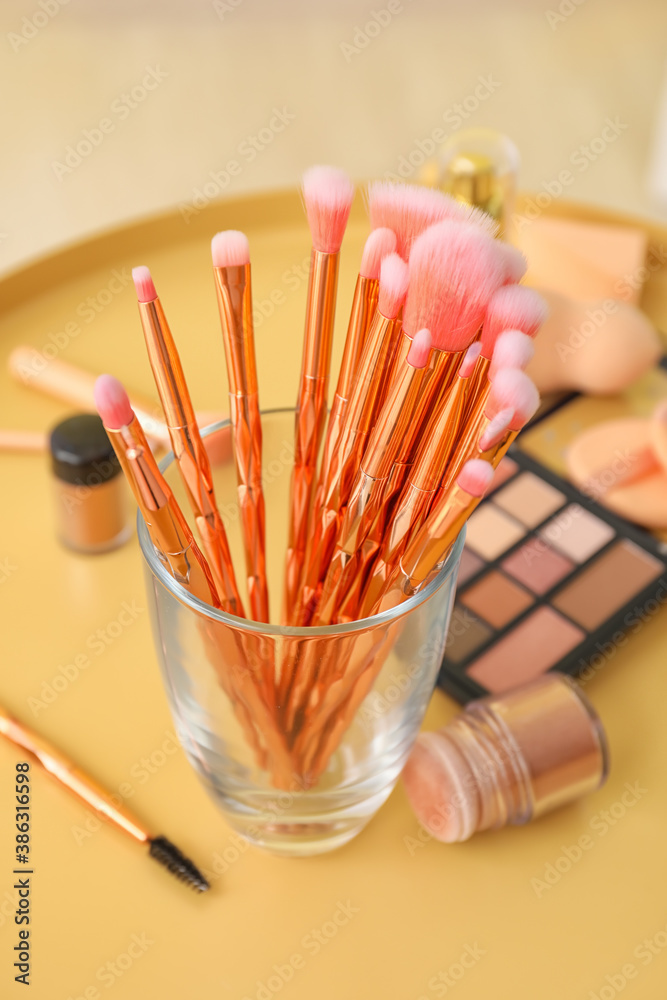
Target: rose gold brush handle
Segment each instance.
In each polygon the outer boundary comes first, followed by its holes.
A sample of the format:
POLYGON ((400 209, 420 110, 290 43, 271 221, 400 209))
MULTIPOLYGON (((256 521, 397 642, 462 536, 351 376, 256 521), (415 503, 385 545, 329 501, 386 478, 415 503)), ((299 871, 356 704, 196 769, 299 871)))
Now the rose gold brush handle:
POLYGON ((222 330, 229 385, 230 414, 233 431, 234 456, 236 464, 241 525, 245 549, 246 571, 251 615, 256 621, 269 622, 269 602, 265 560, 265 511, 262 484, 262 427, 259 403, 252 310, 251 264, 214 267, 215 285, 222 330))
POLYGON ((226 532, 216 504, 210 462, 197 426, 191 401, 180 359, 159 298, 147 302, 139 301, 138 306, 150 362, 162 404, 174 454, 206 553, 226 610, 243 618, 244 612, 234 573, 226 532))
POLYGON ((108 792, 92 778, 77 767, 43 738, 13 718, 6 709, 0 706, 0 733, 17 746, 33 755, 45 769, 58 781, 99 814, 140 842, 147 842, 151 837, 150 833, 125 809, 113 803, 108 792))
POLYGON ((312 499, 316 483, 318 453, 326 421, 329 369, 330 365, 338 274, 339 253, 329 254, 313 249, 311 259, 301 373, 295 421, 295 456, 290 488, 290 501, 283 609, 283 621, 290 622, 297 601, 308 535, 312 499))

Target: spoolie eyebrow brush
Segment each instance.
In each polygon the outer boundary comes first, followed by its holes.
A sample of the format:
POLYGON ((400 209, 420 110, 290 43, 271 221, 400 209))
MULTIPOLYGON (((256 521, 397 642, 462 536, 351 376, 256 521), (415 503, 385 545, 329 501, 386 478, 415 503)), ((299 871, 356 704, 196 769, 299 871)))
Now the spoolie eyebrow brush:
POLYGON ((210 888, 209 883, 192 861, 164 836, 154 836, 125 808, 115 805, 107 791, 42 737, 12 717, 4 707, 0 706, 0 734, 9 741, 31 754, 47 772, 89 806, 99 815, 122 830, 140 843, 148 845, 150 855, 179 879, 197 891, 202 893, 210 888))

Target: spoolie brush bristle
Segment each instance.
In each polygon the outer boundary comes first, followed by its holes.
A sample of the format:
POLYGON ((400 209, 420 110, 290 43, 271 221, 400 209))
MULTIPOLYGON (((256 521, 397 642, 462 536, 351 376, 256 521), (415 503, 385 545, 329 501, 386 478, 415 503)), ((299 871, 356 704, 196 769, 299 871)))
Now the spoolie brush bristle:
POLYGON ((211 247, 213 266, 218 267, 244 266, 250 262, 249 243, 248 238, 243 232, 232 230, 216 233, 212 240, 211 247))
POLYGON ((389 319, 396 318, 405 300, 408 287, 409 275, 408 266, 397 253, 390 253, 382 260, 380 270, 378 302, 378 310, 381 315, 389 319))
POLYGON ((345 172, 331 166, 315 166, 305 172, 302 179, 302 188, 308 222, 314 249, 321 252, 331 254, 339 253, 350 213, 354 192, 353 184, 345 172))
POLYGON ((499 370, 508 368, 525 369, 534 355, 534 346, 531 337, 517 330, 508 330, 499 335, 494 348, 489 371, 489 378, 493 379, 499 370))
POLYGON ((407 363, 415 369, 421 369, 425 367, 428 361, 432 345, 432 338, 430 332, 426 328, 418 332, 413 338, 407 356, 407 363))
POLYGON ((409 260, 410 285, 405 308, 404 328, 409 337, 415 331, 425 327, 431 330, 434 348, 445 351, 458 352, 467 348, 479 330, 493 292, 500 287, 504 278, 504 259, 498 243, 477 226, 469 223, 444 222, 429 228, 415 241, 409 260))
POLYGON ((497 226, 489 216, 477 209, 466 206, 442 192, 421 186, 378 181, 368 185, 368 209, 371 228, 387 227, 396 233, 397 241, 397 252, 407 260, 415 239, 430 226, 446 220, 473 222, 493 235, 497 226))
POLYGON ((189 859, 173 844, 166 837, 159 836, 151 839, 149 852, 152 857, 166 868, 180 880, 184 882, 197 891, 202 892, 209 889, 210 885, 194 863, 189 859))
POLYGON ((360 267, 360 275, 365 278, 378 280, 380 273, 381 261, 388 255, 395 252, 397 242, 395 233, 387 228, 379 228, 372 231, 365 244, 360 267))
POLYGON ((96 407, 105 427, 111 430, 115 430, 130 424, 135 417, 126 391, 118 379, 105 373, 97 378, 94 388, 94 398, 96 407))
POLYGON ((501 410, 512 409, 513 415, 510 425, 510 430, 520 430, 531 418, 537 410, 540 400, 538 390, 528 375, 519 369, 503 369, 498 371, 493 381, 484 414, 493 419, 501 410))
POLYGON ((481 459, 470 459, 463 466, 456 481, 458 486, 464 491, 470 495, 477 498, 483 497, 489 487, 493 477, 493 468, 488 461, 481 459))
POLYGON ((145 303, 153 301, 158 298, 150 271, 147 266, 140 266, 132 269, 132 275, 139 302, 145 303))
POLYGON ((548 310, 544 299, 533 289, 512 283, 497 290, 489 301, 482 329, 481 341, 482 345, 482 357, 491 358, 496 340, 501 333, 508 330, 518 330, 529 336, 534 337, 545 320, 548 310))

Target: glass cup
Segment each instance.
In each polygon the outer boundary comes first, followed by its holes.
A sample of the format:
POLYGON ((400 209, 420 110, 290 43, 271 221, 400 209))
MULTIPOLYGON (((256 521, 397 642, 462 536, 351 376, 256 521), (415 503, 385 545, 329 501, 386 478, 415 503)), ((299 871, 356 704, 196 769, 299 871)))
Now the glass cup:
MULTIPOLYGON (((254 844, 276 854, 298 856, 321 853, 345 844, 361 830, 389 796, 413 746, 433 689, 444 650, 464 535, 460 535, 445 563, 424 589, 399 606, 362 621, 322 627, 294 628, 254 622, 218 611, 185 592, 167 572, 155 552, 140 514, 138 529, 155 644, 175 726, 191 764, 232 827, 254 844)), ((293 410, 263 412, 263 477, 267 532, 267 570, 273 617, 280 613, 290 478, 293 455, 293 410)), ((243 584, 243 554, 234 463, 229 459, 213 469, 217 499, 228 534, 239 585, 243 584)), ((187 508, 170 453, 161 465, 185 513, 187 508)), ((228 421, 209 427, 207 434, 224 430, 228 421)))

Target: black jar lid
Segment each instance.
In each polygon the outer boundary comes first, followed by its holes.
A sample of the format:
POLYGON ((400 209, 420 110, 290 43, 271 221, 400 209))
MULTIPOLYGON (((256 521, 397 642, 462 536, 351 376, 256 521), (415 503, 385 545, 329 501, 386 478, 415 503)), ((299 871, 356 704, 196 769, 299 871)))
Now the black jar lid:
POLYGON ((100 417, 96 414, 80 414, 64 420, 53 429, 50 436, 50 447, 53 471, 56 477, 70 484, 93 487, 113 479, 122 470, 100 417))

